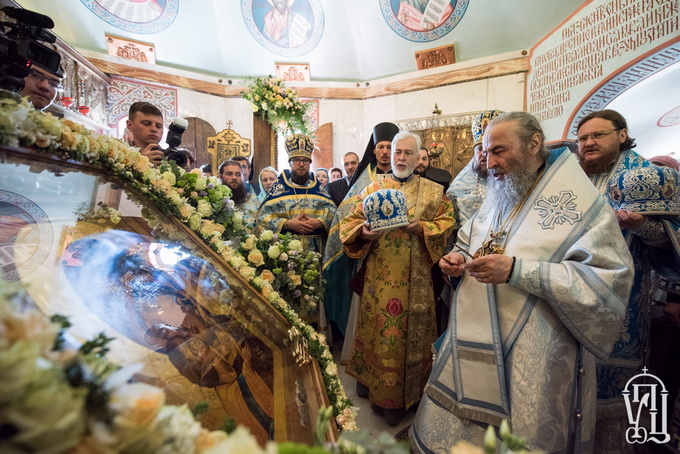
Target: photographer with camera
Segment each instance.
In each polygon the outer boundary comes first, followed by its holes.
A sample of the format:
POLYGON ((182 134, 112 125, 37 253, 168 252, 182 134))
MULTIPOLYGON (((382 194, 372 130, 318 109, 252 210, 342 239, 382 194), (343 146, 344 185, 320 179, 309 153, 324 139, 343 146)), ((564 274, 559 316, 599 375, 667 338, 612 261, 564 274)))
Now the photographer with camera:
POLYGON ((50 106, 56 97, 63 89, 62 83, 63 79, 63 72, 61 68, 56 72, 51 72, 38 66, 38 64, 33 64, 29 74, 24 79, 24 87, 19 94, 22 96, 27 96, 35 108, 39 110, 43 110, 50 106))
POLYGON ((142 155, 147 156, 151 163, 156 165, 160 164, 165 155, 159 144, 163 133, 163 116, 161 111, 155 106, 147 102, 135 102, 130 106, 128 119, 126 123, 127 128, 131 134, 133 141, 132 145, 139 147, 142 155))
POLYGON ((38 13, 20 8, 6 6, 0 8, 2 12, 0 16, 0 89, 4 92, 10 92, 17 96, 27 96, 36 109, 43 110, 51 104, 57 95, 63 88, 61 84, 64 74, 61 65, 61 56, 53 47, 57 37, 48 30, 54 27, 54 22, 48 17, 38 13))
POLYGON ((166 138, 167 148, 163 149, 159 144, 163 131, 163 116, 161 111, 153 105, 147 102, 135 102, 130 106, 128 119, 126 125, 128 132, 132 139, 132 145, 139 147, 142 155, 147 156, 152 164, 157 165, 165 158, 169 161, 174 161, 180 167, 187 168, 194 159, 192 153, 185 149, 178 148, 181 143, 181 138, 188 125, 187 121, 180 117, 176 117, 169 126, 166 138))

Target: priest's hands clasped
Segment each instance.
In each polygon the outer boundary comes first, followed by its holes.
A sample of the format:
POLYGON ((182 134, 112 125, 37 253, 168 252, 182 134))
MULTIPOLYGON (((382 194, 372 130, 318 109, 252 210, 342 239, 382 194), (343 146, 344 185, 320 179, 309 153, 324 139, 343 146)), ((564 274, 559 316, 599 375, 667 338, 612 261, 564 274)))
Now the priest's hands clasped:
POLYGON ((513 262, 512 257, 497 254, 493 254, 481 257, 465 262, 465 258, 460 252, 452 252, 443 256, 439 263, 439 265, 445 275, 459 277, 466 271, 480 283, 493 284, 502 284, 508 282, 512 269, 513 262))
POLYGON ((285 226, 288 230, 301 234, 309 234, 322 226, 321 222, 317 219, 306 215, 308 214, 303 213, 293 217, 293 218, 287 220, 285 226))

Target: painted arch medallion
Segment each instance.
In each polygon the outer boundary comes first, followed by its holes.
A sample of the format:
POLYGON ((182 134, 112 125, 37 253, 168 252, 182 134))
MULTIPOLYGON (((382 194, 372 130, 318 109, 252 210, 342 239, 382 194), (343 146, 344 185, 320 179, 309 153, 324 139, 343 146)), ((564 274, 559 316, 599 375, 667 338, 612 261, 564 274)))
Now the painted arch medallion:
POLYGON ((160 32, 172 24, 178 14, 179 0, 80 0, 90 11, 109 24, 121 30, 142 34, 150 34, 160 32))
POLYGON ((417 42, 427 42, 434 41, 443 37, 458 25, 466 11, 470 0, 379 0, 381 10, 386 21, 395 33, 406 39, 417 42))
POLYGON ((268 50, 277 55, 289 57, 301 56, 308 53, 316 47, 320 40, 324 30, 324 15, 320 0, 241 0, 242 15, 247 28, 258 43, 268 50))

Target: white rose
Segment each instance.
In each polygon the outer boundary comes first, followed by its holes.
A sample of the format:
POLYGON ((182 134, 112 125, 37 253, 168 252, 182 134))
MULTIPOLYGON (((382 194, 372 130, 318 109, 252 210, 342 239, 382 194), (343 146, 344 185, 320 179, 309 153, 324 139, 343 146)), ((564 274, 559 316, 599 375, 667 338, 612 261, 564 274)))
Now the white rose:
POLYGON ((273 259, 280 257, 281 253, 280 249, 277 245, 273 245, 271 246, 270 246, 267 252, 268 256, 273 259))
POLYGON ((294 239, 295 240, 291 240, 288 246, 289 246, 290 250, 299 252, 302 251, 302 244, 300 240, 294 239))

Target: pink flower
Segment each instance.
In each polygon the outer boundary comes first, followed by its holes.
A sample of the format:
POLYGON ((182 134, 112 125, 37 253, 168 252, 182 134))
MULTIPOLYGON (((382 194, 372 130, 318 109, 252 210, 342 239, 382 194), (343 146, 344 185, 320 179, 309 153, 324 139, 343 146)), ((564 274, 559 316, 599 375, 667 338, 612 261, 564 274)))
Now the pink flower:
POLYGON ((397 316, 403 312, 403 308, 401 300, 397 298, 391 298, 388 302, 387 307, 386 305, 386 310, 388 314, 394 317, 397 316))

